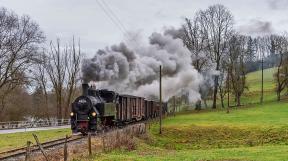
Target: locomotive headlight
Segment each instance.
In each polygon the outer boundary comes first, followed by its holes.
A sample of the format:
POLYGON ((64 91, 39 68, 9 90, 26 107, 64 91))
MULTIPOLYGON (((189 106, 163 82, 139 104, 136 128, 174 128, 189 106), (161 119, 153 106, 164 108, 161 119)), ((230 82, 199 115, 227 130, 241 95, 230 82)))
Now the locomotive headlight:
POLYGON ((74 116, 74 113, 72 112, 71 111, 70 116, 74 116))
POLYGON ((95 117, 96 116, 96 112, 92 112, 92 116, 95 117))

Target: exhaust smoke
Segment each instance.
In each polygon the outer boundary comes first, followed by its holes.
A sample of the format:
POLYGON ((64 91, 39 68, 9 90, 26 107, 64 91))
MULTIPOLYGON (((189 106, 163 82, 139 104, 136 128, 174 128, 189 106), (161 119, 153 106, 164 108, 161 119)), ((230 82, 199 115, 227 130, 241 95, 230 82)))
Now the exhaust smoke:
POLYGON ((163 97, 165 101, 175 95, 180 95, 185 93, 189 93, 189 99, 191 103, 201 99, 199 92, 199 87, 203 79, 202 77, 192 65, 192 59, 189 50, 183 45, 182 40, 178 39, 172 32, 164 32, 164 34, 160 33, 153 33, 149 38, 148 43, 139 39, 135 39, 131 42, 125 44, 123 42, 118 45, 114 45, 98 51, 92 59, 84 59, 82 63, 82 76, 84 83, 88 83, 90 81, 100 82, 102 88, 114 90, 122 94, 129 94, 136 95, 148 98, 158 98, 159 88, 159 66, 162 65, 163 97))

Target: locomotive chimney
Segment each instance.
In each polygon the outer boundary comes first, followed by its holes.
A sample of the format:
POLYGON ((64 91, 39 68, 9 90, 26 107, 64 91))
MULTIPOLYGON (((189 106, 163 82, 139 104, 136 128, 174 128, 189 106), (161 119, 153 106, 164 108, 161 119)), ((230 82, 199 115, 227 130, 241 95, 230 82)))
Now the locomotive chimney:
POLYGON ((89 85, 85 83, 83 83, 82 86, 82 95, 87 96, 88 95, 88 91, 89 85))

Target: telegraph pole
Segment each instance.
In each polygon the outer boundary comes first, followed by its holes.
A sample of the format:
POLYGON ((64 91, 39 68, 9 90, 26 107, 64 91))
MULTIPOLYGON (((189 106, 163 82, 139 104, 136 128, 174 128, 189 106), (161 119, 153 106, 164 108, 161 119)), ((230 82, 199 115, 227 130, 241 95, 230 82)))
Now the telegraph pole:
POLYGON ((162 67, 160 64, 159 77, 159 95, 160 99, 159 97, 160 101, 160 105, 159 109, 160 107, 159 112, 160 112, 159 117, 160 115, 159 123, 160 127, 159 132, 159 134, 162 134, 162 67))
POLYGON ((264 54, 262 50, 262 55, 261 66, 262 70, 261 68, 261 96, 260 101, 261 105, 263 102, 263 89, 264 77, 263 79, 264 75, 263 71, 264 69, 264 64, 263 66, 264 62, 264 54))

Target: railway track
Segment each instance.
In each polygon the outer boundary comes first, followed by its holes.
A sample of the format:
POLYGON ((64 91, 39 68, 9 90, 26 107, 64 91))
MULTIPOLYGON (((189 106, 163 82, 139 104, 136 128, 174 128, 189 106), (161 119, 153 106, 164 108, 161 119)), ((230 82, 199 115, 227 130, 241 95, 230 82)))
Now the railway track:
MULTIPOLYGON (((0 160, 6 160, 18 157, 26 154, 26 147, 21 147, 23 148, 19 148, 6 151, 2 152, 0 152, 0 160)), ((62 138, 54 140, 53 140, 41 143, 42 147, 45 149, 51 148, 56 146, 61 145, 65 143, 66 138, 62 138)), ((85 136, 70 136, 69 138, 68 136, 67 142, 71 142, 79 140, 83 138, 85 138, 85 136)), ((30 151, 32 152, 40 150, 40 149, 37 145, 33 145, 31 146, 30 147, 30 151)))
MULTIPOLYGON (((23 147, 15 149, 14 149, 2 152, 0 152, 0 161, 5 160, 12 160, 20 156, 25 156, 27 147, 23 147)), ((145 123, 148 121, 146 120, 140 120, 142 121, 133 122, 128 124, 124 126, 105 129, 104 129, 97 131, 97 133, 91 135, 101 137, 107 133, 112 132, 115 130, 127 127, 131 125, 133 125, 141 123, 145 123)), ((42 146, 44 150, 47 149, 52 148, 59 145, 63 145, 65 142, 66 138, 61 138, 59 139, 53 140, 41 143, 42 146)), ((79 135, 74 136, 69 136, 67 139, 68 144, 70 142, 76 141, 87 137, 82 135, 81 135, 79 135)), ((38 145, 34 145, 30 146, 30 152, 40 151, 40 149, 38 145)))

